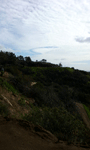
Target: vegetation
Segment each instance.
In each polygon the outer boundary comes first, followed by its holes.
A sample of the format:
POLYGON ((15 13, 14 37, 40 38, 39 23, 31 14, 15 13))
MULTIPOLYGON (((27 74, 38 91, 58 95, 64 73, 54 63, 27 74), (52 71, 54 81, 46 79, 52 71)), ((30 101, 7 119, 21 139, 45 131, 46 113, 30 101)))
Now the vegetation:
POLYGON ((25 119, 26 120, 42 126, 46 129, 50 131, 54 134, 61 140, 65 140, 69 142, 79 142, 83 143, 84 142, 86 137, 85 136, 85 132, 86 132, 84 124, 78 119, 77 118, 77 117, 72 115, 62 107, 57 107, 59 108, 55 107, 51 108, 45 107, 41 108, 34 106, 32 110, 31 110, 28 115, 27 113, 24 117, 23 115, 23 119, 25 119))
POLYGON ((25 102, 24 98, 21 98, 18 102, 19 105, 21 106, 25 106, 25 102))
MULTIPOLYGON (((76 70, 73 68, 66 67, 62 67, 62 66, 61 62, 59 65, 55 64, 49 63, 44 59, 40 61, 33 62, 30 57, 24 57, 20 55, 20 56, 16 57, 14 53, 8 52, 2 52, 1 50, 0 55, 0 65, 4 67, 5 68, 3 69, 13 75, 6 79, 2 78, 4 77, 0 77, 0 86, 7 89, 15 94, 17 91, 24 96, 30 99, 34 99, 34 103, 33 104, 29 102, 30 110, 30 112, 22 116, 23 119, 26 120, 33 122, 34 124, 38 124, 42 126, 46 129, 50 131, 58 137, 58 139, 64 140, 68 140, 68 142, 90 143, 90 130, 88 130, 84 124, 82 119, 78 112, 77 108, 76 110, 75 102, 79 102, 83 103, 85 109, 88 114, 89 118, 90 116, 90 109, 89 111, 90 105, 90 73, 84 71, 76 70), (31 86, 31 83, 35 81, 37 83, 33 86, 31 86)), ((0 113, 5 115, 9 111, 4 111, 8 109, 1 103, 0 104, 0 113)), ((25 106, 25 100, 23 97, 18 101, 18 103, 21 107, 25 106)))
POLYGON ((12 85, 8 82, 5 80, 1 78, 0 79, 0 84, 1 86, 6 88, 7 90, 12 92, 13 94, 17 93, 17 90, 12 86, 14 85, 12 85))
POLYGON ((0 114, 5 117, 7 117, 9 114, 10 113, 8 108, 7 105, 6 105, 1 102, 0 103, 0 114))
POLYGON ((84 108, 86 111, 89 118, 90 120, 90 108, 89 108, 84 104, 83 103, 84 108))

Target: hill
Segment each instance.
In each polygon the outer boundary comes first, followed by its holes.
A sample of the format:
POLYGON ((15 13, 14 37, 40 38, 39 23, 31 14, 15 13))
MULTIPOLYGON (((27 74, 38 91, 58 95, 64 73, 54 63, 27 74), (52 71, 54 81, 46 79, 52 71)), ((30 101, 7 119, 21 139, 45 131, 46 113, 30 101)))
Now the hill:
MULTIPOLYGON (((0 76, 0 104, 1 124, 1 128, 4 139, 5 135, 12 137, 15 139, 12 134, 18 133, 18 128, 20 128, 20 133, 22 136, 15 138, 21 140, 23 135, 22 130, 27 136, 27 130, 26 132, 27 125, 32 126, 32 130, 30 130, 30 135, 33 131, 33 135, 27 138, 34 139, 32 144, 37 138, 36 145, 42 141, 44 142, 50 140, 46 145, 52 146, 45 149, 60 149, 60 145, 64 150, 67 146, 67 149, 74 149, 76 145, 88 148, 90 145, 90 86, 90 73, 85 71, 77 70, 73 69, 75 68, 64 67, 45 62, 32 62, 30 58, 16 57, 13 53, 9 53, 1 52, 0 55, 1 58, 4 56, 4 59, 1 59, 0 58, 1 67, 5 68, 4 74, 0 76), (12 132, 9 128, 9 124, 12 129, 12 132), (6 127, 7 131, 3 132, 6 127), (71 144, 71 148, 69 145, 66 144, 71 144), (22 127, 20 126, 24 126, 24 130, 22 127), (13 131, 14 127, 16 131, 13 131), (59 142, 63 141, 62 144, 59 142), (34 135, 36 138, 35 140, 34 135), (15 126, 14 125, 15 122, 15 126), (11 136, 10 135, 11 132, 11 136)), ((32 145, 32 149, 35 149, 34 143, 32 145)), ((5 141, 2 137, 2 142, 5 141)), ((45 142, 44 144, 43 148, 45 146, 45 142)))

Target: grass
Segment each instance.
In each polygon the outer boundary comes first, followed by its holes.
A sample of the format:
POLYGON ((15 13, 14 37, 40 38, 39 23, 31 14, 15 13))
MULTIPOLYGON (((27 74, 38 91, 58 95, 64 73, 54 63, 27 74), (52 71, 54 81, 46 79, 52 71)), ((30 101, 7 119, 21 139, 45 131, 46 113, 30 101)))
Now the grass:
POLYGON ((0 78, 0 85, 4 87, 9 91, 10 91, 14 94, 16 94, 17 93, 18 95, 18 92, 13 86, 4 79, 0 78))
POLYGON ((65 67, 65 69, 72 73, 74 72, 74 69, 67 67, 65 67))
POLYGON ((4 86, 9 90, 7 91, 12 91, 13 94, 17 93, 16 92, 15 88, 10 84, 6 81, 4 81, 3 85, 4 83, 4 86))
POLYGON ((87 114, 90 120, 90 108, 89 108, 84 104, 83 103, 84 109, 85 109, 87 114))
POLYGON ((62 71, 67 70, 71 72, 75 71, 74 70, 74 69, 67 67, 48 67, 50 68, 46 67, 45 68, 43 67, 30 67, 31 72, 35 72, 33 73, 37 74, 37 72, 42 72, 43 70, 47 70, 56 71, 57 70, 62 71))

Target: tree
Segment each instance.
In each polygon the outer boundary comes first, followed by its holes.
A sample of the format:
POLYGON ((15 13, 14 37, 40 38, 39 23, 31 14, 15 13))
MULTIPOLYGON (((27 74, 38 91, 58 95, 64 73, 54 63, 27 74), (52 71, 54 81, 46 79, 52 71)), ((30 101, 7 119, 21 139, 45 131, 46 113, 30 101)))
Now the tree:
POLYGON ((29 62, 31 62, 31 58, 28 56, 29 57, 25 57, 25 61, 28 63, 29 62))
POLYGON ((11 64, 15 64, 16 60, 16 55, 14 53, 10 52, 6 52, 5 55, 6 55, 6 59, 7 63, 11 64))
POLYGON ((59 63, 59 67, 62 67, 62 65, 63 64, 59 63))
POLYGON ((28 55, 28 57, 25 57, 26 66, 27 64, 29 66, 31 63, 31 59, 28 55))
POLYGON ((24 57, 21 55, 17 57, 17 64, 20 65, 20 64, 24 66, 24 57))
POLYGON ((47 60, 46 59, 42 59, 41 62, 46 62, 47 60))
POLYGON ((17 57, 19 59, 17 60, 24 61, 24 57, 21 55, 17 57))

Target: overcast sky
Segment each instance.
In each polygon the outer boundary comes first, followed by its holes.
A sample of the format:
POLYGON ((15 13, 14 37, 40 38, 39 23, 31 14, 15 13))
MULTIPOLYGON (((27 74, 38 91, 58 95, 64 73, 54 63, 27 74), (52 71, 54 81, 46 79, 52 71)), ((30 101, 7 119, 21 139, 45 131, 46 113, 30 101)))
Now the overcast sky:
POLYGON ((49 62, 56 63, 54 64, 58 64, 61 62, 63 66, 73 67, 77 69, 90 71, 90 0, 14 0, 16 1, 10 0, 0 0, 0 50, 9 51, 13 52, 17 55, 28 56, 30 56, 33 61, 44 59, 45 59, 49 62))

